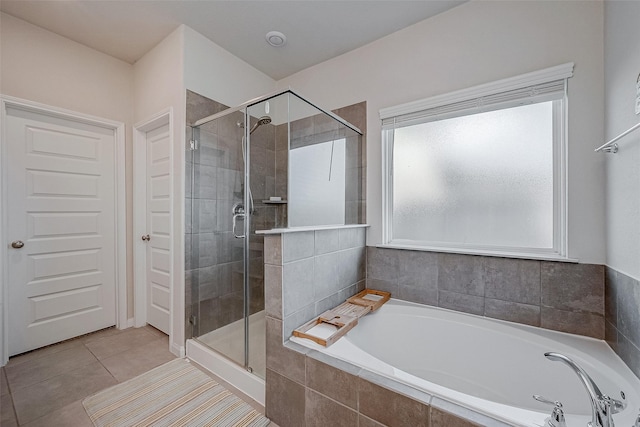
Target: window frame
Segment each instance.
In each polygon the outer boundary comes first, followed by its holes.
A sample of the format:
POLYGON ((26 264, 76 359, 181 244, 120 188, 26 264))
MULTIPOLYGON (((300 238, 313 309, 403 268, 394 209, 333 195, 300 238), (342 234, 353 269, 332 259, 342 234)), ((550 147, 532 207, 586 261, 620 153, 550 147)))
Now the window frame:
MULTIPOLYGON (((568 78, 573 76, 573 62, 558 66, 446 94, 380 110, 380 117, 383 122, 382 135, 382 235, 382 247, 505 257, 571 261, 568 257, 567 194, 568 92, 568 78), (389 121, 401 116, 419 114, 423 111, 462 102, 475 101, 477 107, 472 109, 466 108, 451 111, 434 120, 471 115, 487 111, 482 108, 482 97, 494 95, 559 80, 564 80, 562 96, 552 98, 560 102, 554 104, 553 113, 553 248, 513 247, 455 243, 441 243, 412 240, 393 239, 393 154, 395 125, 389 125, 389 121)), ((508 102, 502 108, 516 107, 520 101, 508 102)), ((434 121, 432 117, 412 124, 434 121)), ((543 98, 528 103, 543 102, 543 98)))

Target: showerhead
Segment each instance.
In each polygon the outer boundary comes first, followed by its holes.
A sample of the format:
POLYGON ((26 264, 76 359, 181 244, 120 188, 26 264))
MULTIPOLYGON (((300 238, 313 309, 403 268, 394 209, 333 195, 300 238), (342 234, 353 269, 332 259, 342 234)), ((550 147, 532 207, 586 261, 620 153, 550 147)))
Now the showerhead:
POLYGON ((249 132, 249 134, 252 134, 259 126, 268 124, 272 121, 271 117, 267 116, 263 116, 258 119, 258 120, 252 127, 249 132))

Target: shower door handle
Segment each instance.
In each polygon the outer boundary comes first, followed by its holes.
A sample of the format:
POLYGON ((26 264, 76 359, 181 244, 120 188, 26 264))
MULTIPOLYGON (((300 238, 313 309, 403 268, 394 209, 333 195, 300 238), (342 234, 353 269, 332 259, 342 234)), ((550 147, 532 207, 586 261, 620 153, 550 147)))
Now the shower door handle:
POLYGON ((241 203, 238 203, 233 206, 232 211, 233 216, 232 219, 232 229, 234 237, 240 239, 245 237, 244 233, 240 235, 236 232, 237 226, 238 218, 240 218, 244 221, 245 218, 244 207, 241 203))

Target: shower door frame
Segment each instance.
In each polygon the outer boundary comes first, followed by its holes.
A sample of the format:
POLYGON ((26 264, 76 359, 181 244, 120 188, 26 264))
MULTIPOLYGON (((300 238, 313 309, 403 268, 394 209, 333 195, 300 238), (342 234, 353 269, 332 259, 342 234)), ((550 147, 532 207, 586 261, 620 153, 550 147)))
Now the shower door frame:
MULTIPOLYGON (((240 105, 200 119, 191 125, 192 128, 198 128, 204 124, 236 112, 242 112, 244 116, 244 156, 244 172, 243 177, 244 181, 243 200, 244 207, 243 230, 243 310, 244 336, 244 362, 242 366, 247 372, 252 372, 249 362, 249 335, 250 299, 251 295, 250 288, 250 250, 251 210, 252 204, 249 192, 250 184, 250 167, 251 163, 250 156, 250 119, 249 108, 253 106, 285 94, 293 95, 304 102, 361 135, 363 131, 332 112, 322 109, 289 87, 284 90, 279 90, 251 100, 240 105)), ((291 122, 290 111, 290 103, 287 99, 287 123, 291 122)), ((226 358, 237 364, 238 362, 221 353, 226 358)), ((288 146, 290 139, 290 132, 288 132, 288 146)), ((197 339, 201 334, 193 338, 197 339)), ((215 348, 213 350, 219 353, 215 348)))

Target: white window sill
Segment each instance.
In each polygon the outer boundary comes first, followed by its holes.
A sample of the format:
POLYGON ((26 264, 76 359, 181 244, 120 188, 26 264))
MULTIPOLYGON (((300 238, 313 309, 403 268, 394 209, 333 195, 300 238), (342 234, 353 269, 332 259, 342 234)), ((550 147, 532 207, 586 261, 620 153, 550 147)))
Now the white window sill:
POLYGON ((455 248, 431 246, 421 246, 397 243, 375 245, 379 248, 398 249, 433 252, 450 253, 468 255, 490 256, 495 257, 524 259, 573 263, 578 263, 579 259, 570 258, 551 253, 547 254, 541 253, 512 252, 506 251, 497 251, 478 249, 455 248))

